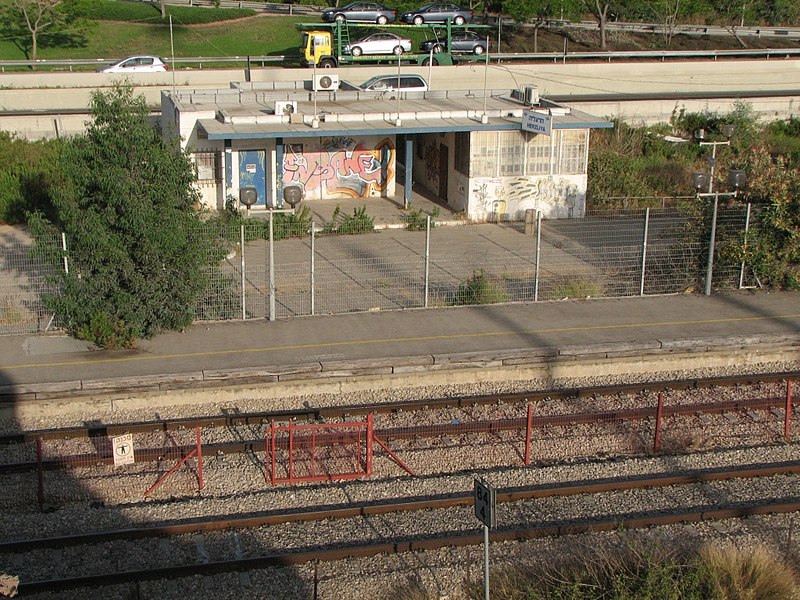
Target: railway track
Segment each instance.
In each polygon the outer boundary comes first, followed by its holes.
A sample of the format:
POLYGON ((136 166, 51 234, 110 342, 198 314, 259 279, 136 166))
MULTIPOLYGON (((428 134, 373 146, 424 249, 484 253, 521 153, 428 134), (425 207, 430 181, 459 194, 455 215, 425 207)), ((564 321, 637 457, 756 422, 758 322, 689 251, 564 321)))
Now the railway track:
MULTIPOLYGON (((40 561, 56 560, 67 552, 71 555, 85 554, 145 539, 175 539, 180 547, 189 535, 197 549, 197 536, 237 536, 243 530, 256 531, 267 541, 281 538, 272 534, 274 529, 291 523, 295 537, 304 541, 280 551, 269 550, 270 544, 262 544, 259 551, 236 557, 220 556, 222 547, 238 547, 239 542, 222 542, 220 537, 204 537, 202 547, 216 549, 213 561, 210 552, 197 551, 194 562, 164 565, 163 553, 153 552, 158 565, 106 572, 86 572, 47 579, 24 578, 18 591, 28 594, 186 577, 325 561, 480 544, 484 537, 476 531, 477 521, 470 514, 472 493, 460 492, 433 497, 407 497, 378 502, 323 506, 310 509, 246 515, 216 515, 210 518, 79 535, 21 540, 0 544, 0 553, 34 556, 40 561), (357 542, 339 538, 330 532, 358 527, 378 530, 357 542), (431 531, 405 530, 396 524, 410 521, 439 526, 431 531), (387 531, 405 531, 387 535, 374 519, 394 521, 387 531), (336 521, 355 520, 354 526, 336 526, 336 521), (313 523, 326 523, 325 529, 313 523), (48 559, 48 551, 56 552, 48 559)), ((800 498, 794 493, 800 466, 796 460, 773 463, 741 465, 733 468, 719 468, 563 482, 556 485, 520 486, 498 490, 497 502, 508 507, 490 539, 495 542, 669 525, 800 511, 800 498), (714 498, 705 488, 720 484, 737 486, 747 481, 761 481, 762 496, 740 497, 735 486, 725 493, 736 500, 692 502, 683 507, 681 498, 714 498), (551 501, 551 506, 566 506, 564 512, 546 519, 530 517, 549 511, 540 502, 551 501), (600 514, 583 515, 587 506, 603 506, 612 504, 617 510, 600 514), (669 489, 664 500, 653 500, 655 491, 669 489), (569 505, 567 497, 584 497, 584 501, 569 505), (644 497, 627 502, 639 493, 644 497), (682 489, 699 488, 700 492, 682 489), (610 496, 606 501, 596 497, 610 496)), ((187 555, 170 544, 165 553, 177 556, 187 555)))
MULTIPOLYGON (((107 424, 92 426, 24 431, 11 434, 0 435, 0 446, 32 442, 36 440, 110 437, 127 433, 141 433, 166 432, 198 428, 236 427, 260 425, 274 421, 287 421, 291 420, 315 422, 333 420, 342 420, 366 415, 450 408, 465 408, 501 404, 519 404, 540 402, 546 399, 588 398, 602 396, 627 395, 676 390, 698 390, 719 387, 725 388, 797 380, 800 376, 798 370, 778 373, 688 379, 679 381, 660 381, 643 384, 629 384, 575 388, 508 394, 497 394, 356 405, 321 407, 310 407, 305 410, 255 412, 116 424, 107 424)), ((671 407, 678 414, 689 414, 698 408, 687 407, 685 413, 683 407, 671 407)), ((720 404, 720 410, 735 410, 746 407, 720 404)))
MULTIPOLYGON (((351 421, 366 414, 426 413, 436 409, 455 408, 467 410, 480 406, 527 404, 531 409, 527 417, 463 420, 455 419, 432 427, 428 424, 377 427, 373 430, 376 438, 396 442, 442 438, 465 439, 471 436, 490 436, 508 432, 546 432, 558 427, 594 426, 678 417, 740 414, 748 417, 759 411, 769 411, 769 418, 777 421, 782 417, 787 431, 792 418, 785 410, 791 404, 791 386, 787 384, 785 394, 763 397, 708 401, 664 406, 660 409, 652 404, 641 406, 551 415, 534 415, 536 402, 555 399, 615 397, 621 394, 633 395, 668 390, 706 390, 721 386, 735 386, 745 394, 748 386, 754 383, 752 378, 728 377, 655 384, 597 387, 528 394, 508 394, 319 409, 307 412, 279 413, 256 413, 159 421, 154 423, 136 423, 87 428, 75 428, 21 433, 2 437, 0 443, 0 475, 57 471, 91 465, 113 467, 114 459, 110 445, 94 450, 90 454, 70 451, 70 440, 75 447, 97 438, 133 432, 155 434, 206 428, 201 452, 207 456, 242 455, 254 456, 268 451, 266 431, 269 422, 307 419, 313 422, 327 422, 346 419, 351 421), (20 461, 18 453, 10 452, 14 446, 38 440, 61 440, 57 456, 20 461), (224 432, 234 432, 235 441, 213 441, 226 436, 224 432)), ((195 449, 196 445, 178 446, 171 440, 170 446, 137 446, 136 461, 141 464, 159 462, 166 455, 186 457, 195 449)), ((340 433, 314 433, 314 443, 321 445, 340 445, 355 441, 340 433)), ((791 381, 795 373, 781 373, 758 378, 758 383, 791 381)), ((306 434, 298 433, 293 439, 300 447, 311 441, 306 434)), ((275 450, 287 450, 287 437, 276 441, 275 450)))

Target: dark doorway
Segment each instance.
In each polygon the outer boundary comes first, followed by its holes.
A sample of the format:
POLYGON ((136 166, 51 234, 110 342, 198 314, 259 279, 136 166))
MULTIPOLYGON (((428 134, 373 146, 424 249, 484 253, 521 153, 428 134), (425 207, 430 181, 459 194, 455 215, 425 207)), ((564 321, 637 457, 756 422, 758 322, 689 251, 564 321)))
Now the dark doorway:
POLYGON ((439 198, 447 202, 448 198, 448 174, 449 172, 448 167, 449 163, 448 146, 440 143, 439 160, 439 185, 438 194, 439 198))

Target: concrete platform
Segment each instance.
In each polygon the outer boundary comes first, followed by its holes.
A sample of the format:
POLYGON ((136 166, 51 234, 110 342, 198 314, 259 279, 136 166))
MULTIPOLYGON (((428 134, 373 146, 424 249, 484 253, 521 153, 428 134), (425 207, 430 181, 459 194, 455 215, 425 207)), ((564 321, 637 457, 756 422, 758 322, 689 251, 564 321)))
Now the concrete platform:
POLYGON ((636 373, 656 374, 689 369, 729 367, 744 368, 779 362, 800 370, 800 292, 771 293, 752 291, 709 296, 691 295, 535 303, 379 312, 266 321, 206 323, 141 342, 136 349, 118 351, 88 350, 64 336, 8 336, 0 348, 0 396, 6 402, 4 415, 45 413, 64 409, 64 399, 84 398, 85 406, 135 406, 152 402, 197 403, 255 395, 264 398, 352 389, 565 377, 606 376, 636 373))

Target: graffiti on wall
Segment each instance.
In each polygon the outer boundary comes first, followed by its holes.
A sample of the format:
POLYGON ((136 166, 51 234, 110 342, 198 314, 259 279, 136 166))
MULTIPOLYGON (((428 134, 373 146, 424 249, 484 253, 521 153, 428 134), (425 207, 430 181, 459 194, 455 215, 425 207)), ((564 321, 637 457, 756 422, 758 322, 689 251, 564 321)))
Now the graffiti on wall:
POLYGON ((436 138, 430 137, 421 142, 423 144, 424 160, 427 182, 430 187, 434 189, 438 188, 440 175, 440 146, 436 138))
POLYGON ((516 177, 518 178, 499 178, 477 180, 472 192, 475 201, 473 213, 475 218, 480 220, 497 218, 504 215, 516 219, 521 217, 525 210, 530 209, 541 211, 546 215, 553 217, 574 217, 574 209, 580 198, 578 185, 573 181, 562 178, 558 180, 547 178, 516 177))
POLYGON ((357 198, 365 198, 385 190, 394 177, 395 149, 392 141, 386 138, 370 149, 350 137, 322 138, 318 145, 286 144, 283 162, 283 185, 301 185, 308 194, 336 197, 344 195, 357 198))

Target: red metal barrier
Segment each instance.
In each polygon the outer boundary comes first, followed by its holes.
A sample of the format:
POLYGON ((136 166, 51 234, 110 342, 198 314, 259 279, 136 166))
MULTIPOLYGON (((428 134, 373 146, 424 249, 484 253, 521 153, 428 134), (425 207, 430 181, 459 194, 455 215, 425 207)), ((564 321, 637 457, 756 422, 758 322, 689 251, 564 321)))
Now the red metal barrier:
POLYGON ((200 428, 195 428, 196 440, 195 447, 184 455, 177 464, 172 467, 168 472, 161 476, 155 484, 144 493, 144 497, 148 497, 153 492, 157 489, 174 473, 192 457, 197 457, 198 461, 198 478, 199 490, 202 490, 204 485, 202 473, 202 452, 200 428))
POLYGON ((294 425, 291 421, 286 425, 279 426, 271 422, 266 443, 268 450, 268 479, 273 485, 279 483, 295 483, 307 481, 347 480, 370 476, 372 466, 372 420, 333 424, 294 425))

